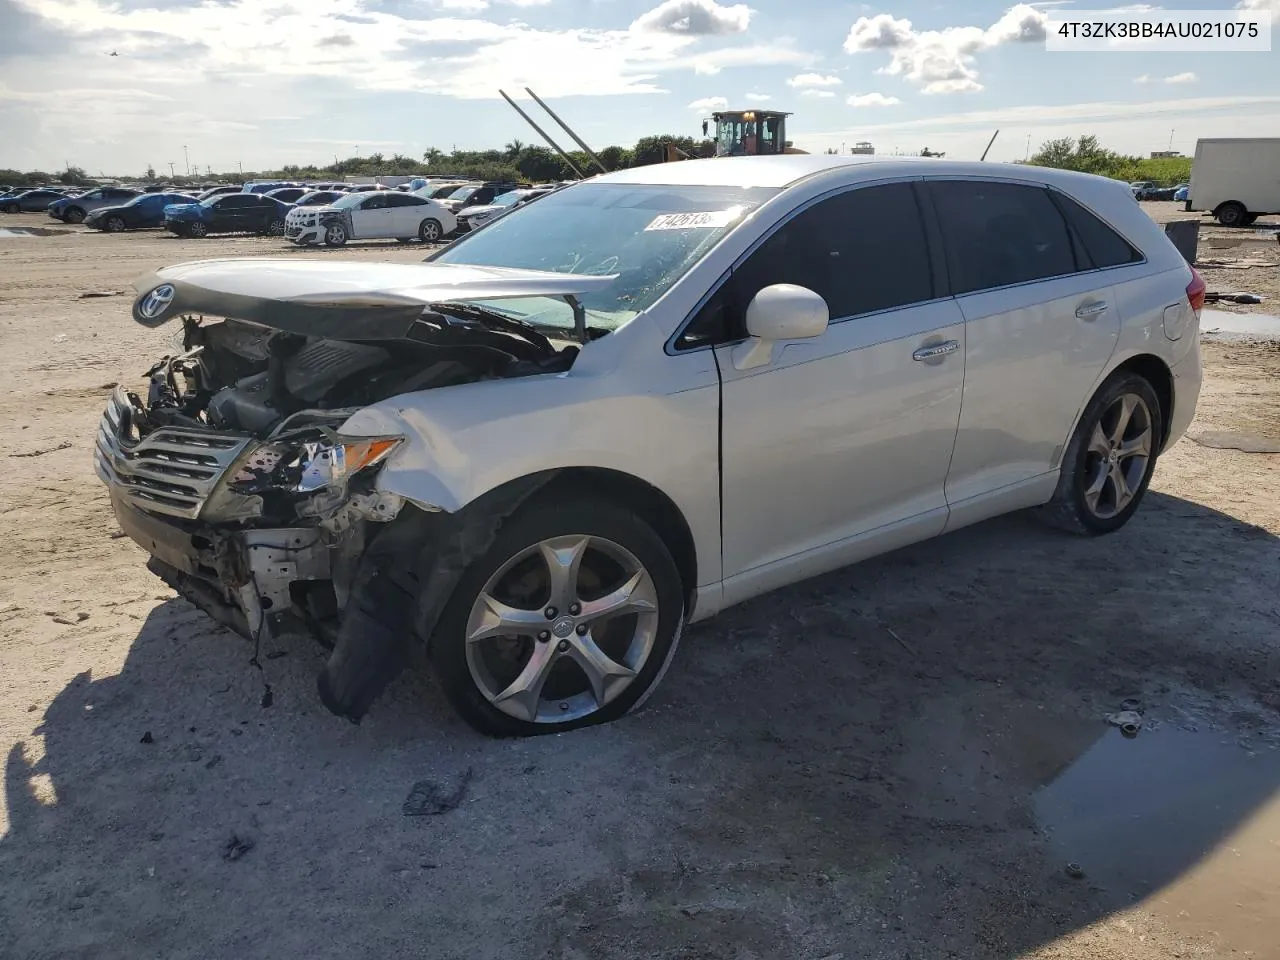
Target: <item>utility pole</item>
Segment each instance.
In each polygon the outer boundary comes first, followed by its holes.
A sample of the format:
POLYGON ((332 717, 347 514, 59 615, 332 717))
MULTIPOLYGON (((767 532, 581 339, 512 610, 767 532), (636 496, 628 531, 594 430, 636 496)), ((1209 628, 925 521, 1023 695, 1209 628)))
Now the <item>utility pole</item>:
POLYGON ((185 163, 187 176, 190 176, 191 171, 189 158, 188 149, 187 145, 183 145, 185 163))

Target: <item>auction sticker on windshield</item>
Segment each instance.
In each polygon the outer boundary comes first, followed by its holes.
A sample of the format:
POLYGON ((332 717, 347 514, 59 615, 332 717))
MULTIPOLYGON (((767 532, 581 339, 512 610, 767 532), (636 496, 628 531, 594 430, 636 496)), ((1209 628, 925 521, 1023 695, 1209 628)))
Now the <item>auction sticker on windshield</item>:
POLYGON ((730 225, 741 215, 741 207, 736 206, 722 210, 661 214, 655 217, 644 229, 648 231, 721 228, 730 225))

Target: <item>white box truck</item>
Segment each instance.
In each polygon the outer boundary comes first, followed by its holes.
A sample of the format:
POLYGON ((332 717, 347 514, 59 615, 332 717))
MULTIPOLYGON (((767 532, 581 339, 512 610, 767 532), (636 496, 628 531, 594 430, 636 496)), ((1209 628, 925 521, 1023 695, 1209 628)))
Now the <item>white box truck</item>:
POLYGON ((1197 140, 1188 195, 1185 207, 1186 211, 1209 211, 1223 226, 1248 226, 1260 216, 1280 212, 1280 138, 1217 138, 1197 140))

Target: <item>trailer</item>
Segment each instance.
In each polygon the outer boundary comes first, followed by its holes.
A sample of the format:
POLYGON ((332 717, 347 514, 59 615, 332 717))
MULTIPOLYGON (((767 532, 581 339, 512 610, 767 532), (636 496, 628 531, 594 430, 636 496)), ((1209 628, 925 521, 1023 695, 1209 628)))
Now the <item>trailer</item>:
POLYGON ((1210 212, 1222 226, 1249 226, 1260 216, 1280 212, 1280 138, 1216 138, 1197 140, 1185 210, 1210 212))

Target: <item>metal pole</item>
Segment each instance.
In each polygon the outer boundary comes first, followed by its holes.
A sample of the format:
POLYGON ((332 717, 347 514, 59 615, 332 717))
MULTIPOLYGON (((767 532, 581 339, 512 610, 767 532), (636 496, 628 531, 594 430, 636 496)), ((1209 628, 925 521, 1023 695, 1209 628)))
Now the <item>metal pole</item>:
POLYGON ((503 90, 499 90, 500 94, 561 157, 580 179, 585 179, 584 175, 568 155, 553 139, 517 104, 503 90))
POLYGON ((527 86, 526 91, 542 108, 546 113, 552 117, 590 158, 603 173, 609 172, 597 156, 583 140, 543 101, 527 86))
POLYGON ((1000 130, 997 128, 983 152, 979 162, 984 161, 1000 130))

